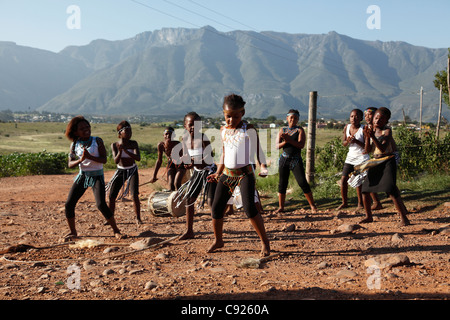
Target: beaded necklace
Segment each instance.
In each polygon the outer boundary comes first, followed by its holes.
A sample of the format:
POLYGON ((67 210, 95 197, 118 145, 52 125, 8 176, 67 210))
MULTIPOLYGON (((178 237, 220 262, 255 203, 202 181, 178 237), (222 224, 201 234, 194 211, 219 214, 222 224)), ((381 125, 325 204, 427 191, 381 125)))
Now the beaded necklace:
POLYGON ((287 127, 285 132, 291 136, 297 132, 299 128, 300 127, 296 126, 292 128, 288 127, 287 127))
POLYGON ((88 140, 84 141, 82 140, 78 140, 77 143, 78 143, 84 148, 89 148, 90 144, 91 145, 93 137, 91 135, 88 140))

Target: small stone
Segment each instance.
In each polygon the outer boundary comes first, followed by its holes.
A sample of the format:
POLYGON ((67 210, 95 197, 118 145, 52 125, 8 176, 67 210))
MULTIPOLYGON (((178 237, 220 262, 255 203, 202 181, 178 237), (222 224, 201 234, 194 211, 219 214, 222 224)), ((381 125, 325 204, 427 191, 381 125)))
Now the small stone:
POLYGON ((114 270, 110 269, 105 269, 102 274, 105 276, 112 274, 116 273, 115 272, 114 270))
POLYGON ((397 266, 405 265, 409 265, 410 264, 410 260, 409 259, 406 255, 400 254, 388 254, 390 255, 378 256, 369 259, 365 261, 365 266, 368 267, 373 267, 373 266, 377 267, 381 269, 387 268, 391 268, 397 266))
POLYGON ((110 247, 106 248, 103 252, 105 254, 112 252, 118 251, 119 248, 117 247, 110 247))
POLYGON ((168 258, 168 255, 164 253, 159 253, 156 257, 156 259, 164 260, 168 258))
POLYGON ((388 273, 384 276, 388 279, 393 279, 398 278, 398 275, 395 274, 391 272, 388 273))
POLYGON ((404 240, 404 236, 398 233, 396 233, 392 236, 391 241, 395 243, 402 242, 404 240))
POLYGON ((353 271, 349 270, 340 270, 336 275, 336 277, 341 278, 353 278, 353 277, 357 276, 357 273, 353 271))
POLYGON ((129 272, 129 276, 130 275, 140 274, 144 272, 144 270, 142 269, 137 269, 136 270, 132 270, 129 272))
POLYGON ((296 227, 295 224, 291 224, 283 228, 283 231, 287 232, 291 232, 295 231, 296 227))
POLYGON ((93 280, 89 282, 89 284, 90 286, 96 288, 94 287, 98 287, 105 284, 104 283, 102 280, 96 279, 98 280, 93 280))
POLYGON ((159 238, 154 238, 150 237, 142 240, 137 241, 131 244, 130 245, 131 248, 137 250, 145 249, 149 247, 154 244, 161 242, 161 239, 159 238))
POLYGON ((354 232, 354 231, 363 228, 359 225, 357 224, 353 224, 345 223, 341 225, 334 231, 340 233, 344 233, 349 234, 354 232))
POLYGON ((95 266, 96 262, 94 260, 90 259, 89 259, 83 262, 83 268, 87 271, 91 269, 94 264, 95 266))
POLYGON ((157 287, 157 283, 156 283, 153 281, 148 281, 145 285, 145 289, 148 290, 149 290, 153 289, 157 287))

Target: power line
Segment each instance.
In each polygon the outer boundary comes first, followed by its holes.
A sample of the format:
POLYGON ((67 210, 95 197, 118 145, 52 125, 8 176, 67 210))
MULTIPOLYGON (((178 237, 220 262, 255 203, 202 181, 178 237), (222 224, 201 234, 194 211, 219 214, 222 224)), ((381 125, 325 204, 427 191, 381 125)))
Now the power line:
MULTIPOLYGON (((245 42, 232 37, 224 33, 208 28, 206 30, 224 38, 234 41, 280 58, 291 62, 295 62, 298 67, 302 67, 298 63, 298 58, 294 59, 262 48, 250 43, 247 41, 245 42)), ((342 62, 320 55, 323 58, 322 63, 336 69, 344 72, 348 75, 353 74, 357 76, 364 75, 367 79, 378 80, 364 73, 363 72, 359 73, 341 67, 340 64, 346 67, 350 66, 342 62)), ((197 28, 201 28, 201 26, 156 8, 140 1, 132 0, 131 1, 154 11, 193 26, 197 28)), ((204 15, 167 0, 163 0, 163 1, 188 12, 221 25, 232 30, 232 27, 217 20, 204 15)), ((260 32, 254 28, 239 21, 222 14, 195 1, 189 0, 192 3, 213 13, 240 24, 260 34, 260 32)), ((248 37, 253 38, 259 41, 264 42, 271 46, 284 50, 290 53, 296 53, 294 49, 290 50, 282 46, 259 37, 255 37, 252 33, 243 33, 248 37)), ((323 98, 358 95, 372 95, 376 93, 353 92, 345 94, 321 96, 323 98)), ((330 73, 330 70, 324 68, 316 65, 311 64, 307 66, 330 73)), ((387 83, 384 84, 395 91, 402 90, 398 87, 387 83)), ((280 41, 283 39, 264 34, 264 36, 280 41)))

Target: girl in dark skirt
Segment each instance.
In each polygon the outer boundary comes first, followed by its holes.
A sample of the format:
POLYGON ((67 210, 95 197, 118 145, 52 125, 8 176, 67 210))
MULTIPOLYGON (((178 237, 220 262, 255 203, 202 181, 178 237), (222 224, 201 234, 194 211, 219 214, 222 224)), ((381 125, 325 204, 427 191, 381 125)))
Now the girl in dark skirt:
POLYGON ((384 159, 386 160, 368 170, 368 174, 362 185, 362 189, 364 205, 366 216, 360 223, 366 223, 373 222, 370 193, 386 192, 394 202, 395 207, 401 218, 401 225, 405 226, 410 224, 405 207, 398 188, 396 184, 396 177, 397 167, 395 157, 396 145, 392 135, 392 130, 387 125, 391 115, 389 109, 383 107, 378 109, 375 113, 373 121, 373 128, 366 127, 366 152, 370 152, 373 150, 374 159, 384 159))

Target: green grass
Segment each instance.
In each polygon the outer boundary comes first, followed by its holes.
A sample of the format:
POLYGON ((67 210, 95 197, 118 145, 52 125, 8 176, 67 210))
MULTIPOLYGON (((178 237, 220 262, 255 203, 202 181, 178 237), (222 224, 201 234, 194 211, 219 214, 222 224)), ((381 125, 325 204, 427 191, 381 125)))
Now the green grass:
MULTIPOLYGON (((63 153, 64 163, 70 144, 64 134, 66 123, 46 123, 40 122, 38 123, 0 123, 0 159, 3 155, 3 169, 5 176, 13 175, 7 172, 14 172, 14 175, 26 175, 33 168, 40 167, 39 162, 43 159, 50 159, 56 163, 61 156, 56 153, 63 153), (21 171, 12 167, 15 160, 21 165, 21 171)), ((398 180, 398 185, 404 199, 408 201, 430 201, 434 203, 443 202, 450 197, 450 178, 447 173, 424 175, 403 181, 398 180)), ((337 207, 341 201, 340 194, 340 188, 337 182, 340 178, 340 170, 333 167, 324 172, 316 173, 312 188, 315 200, 322 209, 331 209, 337 207)), ((156 153, 155 148, 158 142, 163 140, 164 125, 146 125, 132 124, 133 132, 133 139, 138 142, 144 154, 139 164, 142 167, 153 167, 156 160, 156 153)), ((278 174, 273 174, 265 178, 257 178, 257 187, 263 198, 263 205, 277 206, 278 174)), ((116 124, 92 124, 92 135, 102 137, 109 152, 111 142, 117 141, 116 124)), ((289 182, 287 200, 289 201, 286 207, 299 205, 307 209, 308 205, 302 191, 291 174, 289 182)), ((321 148, 334 139, 341 138, 342 130, 318 129, 316 139, 316 147, 321 148)), ((356 203, 356 193, 354 188, 348 188, 349 203, 356 203)), ((104 169, 115 169, 115 165, 110 160, 104 169)), ((30 174, 46 174, 46 172, 33 172, 30 174)), ((316 172, 319 164, 316 156, 316 172)), ((325 149, 325 154, 329 153, 329 149, 325 149)))
MULTIPOLYGON (((27 153, 36 153, 45 150, 48 152, 68 152, 70 144, 64 134, 67 124, 58 122, 27 122, 23 123, 0 123, 0 154, 8 154, 16 152, 27 153)), ((138 124, 132 124, 133 132, 133 139, 137 141, 140 145, 148 145, 156 146, 158 142, 162 141, 164 128, 162 125, 142 126, 138 124)), ((100 137, 103 139, 108 150, 112 142, 117 141, 116 124, 92 124, 92 135, 100 137)), ((323 129, 317 130, 316 146, 320 147, 337 136, 341 135, 341 130, 323 129)))
MULTIPOLYGON (((8 154, 16 152, 27 153, 36 153, 45 150, 48 152, 69 152, 70 142, 64 135, 67 124, 63 123, 40 122, 38 123, 0 123, 0 154, 8 154)), ((148 126, 132 125, 133 131, 133 139, 143 145, 150 144, 154 146, 163 139, 163 128, 158 126, 148 126)), ((92 124, 92 135, 97 136, 102 138, 108 150, 112 142, 117 141, 116 124, 92 124)))

